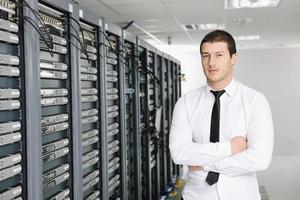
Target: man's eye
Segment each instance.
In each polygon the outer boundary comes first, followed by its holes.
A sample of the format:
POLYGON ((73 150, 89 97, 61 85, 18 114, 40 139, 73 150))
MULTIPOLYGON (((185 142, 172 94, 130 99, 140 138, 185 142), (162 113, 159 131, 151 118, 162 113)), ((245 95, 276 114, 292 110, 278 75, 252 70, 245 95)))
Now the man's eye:
POLYGON ((218 57, 223 56, 223 54, 217 54, 218 57))
POLYGON ((202 55, 202 58, 207 58, 209 56, 207 55, 202 55))

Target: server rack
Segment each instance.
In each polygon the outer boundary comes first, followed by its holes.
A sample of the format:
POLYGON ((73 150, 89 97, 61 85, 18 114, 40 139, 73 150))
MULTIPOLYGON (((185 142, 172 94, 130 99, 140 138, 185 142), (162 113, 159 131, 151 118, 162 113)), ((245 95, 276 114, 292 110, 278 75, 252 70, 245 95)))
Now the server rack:
POLYGON ((26 118, 25 99, 23 98, 25 95, 25 76, 24 63, 22 60, 24 57, 24 50, 22 47, 23 43, 22 41, 24 37, 22 33, 22 21, 19 17, 21 10, 16 8, 17 1, 0 1, 0 22, 1 26, 0 37, 0 198, 3 199, 8 198, 23 199, 26 195, 26 158, 26 141, 27 137, 26 132, 26 118))
POLYGON ((163 124, 164 112, 163 91, 164 87, 163 74, 163 66, 164 62, 163 53, 157 50, 156 57, 156 64, 155 73, 157 78, 159 82, 159 86, 157 87, 156 88, 156 96, 157 108, 161 108, 161 109, 160 113, 157 113, 156 125, 158 140, 158 155, 159 159, 157 160, 159 168, 158 172, 158 183, 157 188, 158 194, 160 194, 165 191, 166 182, 167 182, 165 178, 166 170, 166 160, 164 148, 165 138, 163 128, 164 130, 163 124))
POLYGON ((153 114, 154 120, 153 140, 155 141, 155 148, 154 152, 156 165, 155 170, 152 175, 153 183, 153 189, 152 191, 153 199, 159 199, 160 197, 161 190, 160 186, 161 180, 161 150, 160 152, 161 146, 161 141, 160 143, 161 135, 161 122, 162 106, 160 97, 161 95, 161 83, 162 83, 160 70, 162 63, 162 59, 157 55, 162 53, 160 51, 156 49, 155 51, 154 58, 154 67, 153 76, 155 77, 155 81, 156 83, 154 89, 154 94, 155 110, 153 114))
POLYGON ((124 164, 126 159, 123 155, 124 143, 125 139, 124 130, 124 112, 122 112, 124 107, 123 102, 124 104, 124 80, 124 71, 121 65, 122 60, 120 55, 121 41, 121 35, 122 33, 120 27, 115 26, 110 24, 108 26, 106 23, 105 27, 107 36, 105 44, 106 48, 106 66, 107 102, 107 130, 108 172, 108 199, 121 199, 122 195, 124 195, 124 190, 126 190, 124 183, 124 177, 126 173, 126 168, 124 164))
POLYGON ((159 87, 159 81, 157 77, 156 63, 156 50, 149 45, 139 41, 138 47, 139 49, 139 79, 140 102, 139 107, 141 143, 141 159, 142 161, 141 166, 142 172, 141 170, 142 194, 142 199, 158 199, 159 193, 159 187, 156 186, 159 184, 159 170, 160 170, 158 158, 158 136, 155 125, 155 120, 157 108, 157 97, 156 88, 159 87))
MULTIPOLYGON (((134 141, 136 149, 135 150, 135 154, 136 158, 134 163, 136 171, 134 179, 135 179, 136 185, 142 185, 142 156, 142 150, 141 148, 142 144, 141 123, 141 106, 140 108, 141 101, 140 96, 141 98, 140 89, 141 85, 140 84, 141 77, 140 70, 141 63, 140 58, 140 54, 142 49, 139 47, 140 43, 140 41, 137 36, 136 39, 136 43, 135 47, 136 59, 137 65, 134 71, 135 80, 135 86, 136 90, 135 95, 135 102, 136 100, 135 110, 134 115, 135 113, 135 128, 136 132, 134 141)), ((142 199, 143 194, 142 187, 136 187, 135 191, 136 193, 136 199, 142 199)))
POLYGON ((82 195, 83 199, 100 199, 102 182, 101 177, 101 167, 104 161, 101 152, 101 143, 100 133, 103 133, 103 126, 101 126, 101 114, 102 110, 100 101, 101 99, 101 89, 100 78, 102 73, 101 69, 102 59, 101 59, 103 55, 100 52, 102 47, 101 43, 102 27, 102 23, 103 19, 96 15, 92 14, 84 8, 79 8, 79 19, 80 31, 79 35, 81 44, 80 62, 81 94, 81 122, 82 128, 81 135, 82 157, 81 156, 82 170, 82 195))
MULTIPOLYGON (((181 94, 180 75, 179 70, 180 62, 171 56, 168 56, 169 60, 169 65, 167 75, 168 73, 167 85, 168 83, 168 91, 167 93, 169 97, 168 98, 168 107, 170 108, 168 114, 169 114, 168 119, 169 126, 171 125, 172 113, 174 107, 176 102, 179 98, 181 94)), ((174 164, 170 157, 170 152, 168 152, 168 165, 171 167, 168 167, 169 171, 168 172, 168 182, 172 184, 174 184, 177 179, 181 177, 181 173, 180 166, 174 164)), ((167 137, 169 138, 169 134, 167 137)))
POLYGON ((132 35, 126 31, 123 31, 123 46, 122 50, 123 56, 125 62, 123 63, 125 75, 124 83, 125 89, 125 122, 126 148, 122 150, 125 151, 126 163, 125 167, 127 172, 126 175, 126 179, 125 183, 127 187, 127 195, 125 195, 125 199, 139 199, 138 194, 140 189, 135 186, 138 185, 138 181, 137 168, 139 160, 139 156, 137 151, 138 147, 136 142, 138 137, 138 130, 137 128, 138 124, 137 122, 138 118, 137 112, 138 98, 136 98, 137 93, 139 95, 136 82, 136 74, 135 72, 138 67, 138 59, 136 51, 136 37, 132 35))
POLYGON ((39 28, 41 32, 39 58, 40 56, 40 80, 41 84, 40 89, 41 120, 42 154, 42 159, 43 199, 58 198, 74 198, 73 195, 73 138, 77 136, 78 127, 74 125, 73 116, 76 115, 76 107, 72 102, 76 97, 72 95, 72 80, 77 63, 74 59, 74 46, 72 45, 72 40, 69 34, 72 15, 72 11, 68 2, 60 3, 56 2, 55 7, 53 7, 55 1, 39 1, 37 13, 39 16, 39 28))
POLYGON ((148 70, 149 70, 147 83, 148 99, 148 121, 149 121, 147 129, 148 131, 147 136, 148 134, 149 148, 149 167, 150 173, 149 171, 150 186, 149 191, 151 195, 151 199, 158 199, 158 193, 156 185, 159 185, 158 179, 158 175, 159 167, 158 162, 159 158, 158 152, 159 154, 158 147, 158 135, 155 124, 155 119, 157 112, 159 112, 157 105, 156 96, 156 88, 159 87, 159 81, 156 75, 155 70, 157 68, 156 64, 156 55, 155 57, 156 50, 152 47, 148 47, 148 70))
POLYGON ((161 66, 160 70, 161 78, 161 94, 159 98, 161 99, 162 111, 161 122, 162 120, 161 128, 160 145, 161 153, 160 151, 161 165, 161 193, 163 196, 167 194, 167 186, 168 182, 167 177, 167 153, 168 149, 167 144, 167 137, 166 133, 168 132, 168 126, 167 115, 168 111, 167 96, 167 83, 166 79, 167 75, 167 68, 168 60, 164 57, 164 53, 160 58, 161 58, 161 66))
POLYGON ((150 195, 149 190, 151 187, 151 185, 148 185, 150 181, 150 177, 149 172, 150 174, 149 163, 149 146, 147 125, 149 121, 148 120, 148 100, 147 95, 148 97, 147 83, 148 79, 146 71, 147 71, 147 50, 145 47, 141 46, 141 41, 138 42, 139 60, 138 74, 139 86, 139 133, 141 136, 140 147, 139 152, 140 150, 141 168, 141 173, 139 178, 141 179, 142 191, 142 199, 148 199, 150 195))
MULTIPOLYGON (((178 64, 174 61, 173 62, 173 66, 172 73, 173 79, 172 77, 173 92, 173 96, 172 107, 173 109, 178 98, 178 83, 177 85, 178 77, 178 71, 177 73, 178 68, 178 64)), ((178 178, 180 174, 179 173, 179 165, 175 165, 173 162, 174 167, 173 165, 174 172, 173 170, 173 175, 176 179, 178 178)))
MULTIPOLYGON (((167 73, 166 81, 167 79, 167 91, 168 117, 167 115, 168 126, 167 139, 167 144, 169 144, 169 133, 171 125, 172 114, 173 94, 173 84, 172 79, 173 79, 172 75, 173 63, 169 56, 166 58, 168 58, 167 73)), ((174 166, 170 155, 170 151, 168 149, 167 154, 167 176, 168 184, 170 185, 173 181, 173 176, 174 166)))
POLYGON ((171 63, 170 56, 164 53, 163 56, 164 57, 163 62, 163 86, 163 94, 164 92, 163 99, 163 124, 164 130, 163 128, 164 142, 163 146, 164 150, 164 155, 165 161, 164 165, 166 172, 165 170, 164 179, 164 194, 169 194, 173 190, 173 186, 175 181, 172 176, 173 167, 172 160, 170 154, 169 147, 168 149, 169 143, 169 133, 171 125, 172 111, 172 106, 171 102, 172 98, 171 86, 171 75, 170 71, 171 67, 171 63))

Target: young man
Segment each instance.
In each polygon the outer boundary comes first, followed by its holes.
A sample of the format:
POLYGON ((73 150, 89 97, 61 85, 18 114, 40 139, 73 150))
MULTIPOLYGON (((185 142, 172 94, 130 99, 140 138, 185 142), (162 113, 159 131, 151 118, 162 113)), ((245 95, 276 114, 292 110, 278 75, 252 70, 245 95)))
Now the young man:
POLYGON ((169 147, 173 161, 177 164, 187 165, 189 168, 188 178, 183 193, 183 200, 261 200, 255 171, 264 170, 269 166, 271 160, 273 148, 273 126, 271 112, 269 105, 265 97, 260 93, 248 87, 233 79, 233 69, 237 58, 235 42, 232 36, 227 32, 220 30, 216 30, 207 34, 202 41, 200 47, 201 59, 203 70, 207 80, 207 85, 186 94, 181 97, 176 104, 174 109, 169 142, 169 147))

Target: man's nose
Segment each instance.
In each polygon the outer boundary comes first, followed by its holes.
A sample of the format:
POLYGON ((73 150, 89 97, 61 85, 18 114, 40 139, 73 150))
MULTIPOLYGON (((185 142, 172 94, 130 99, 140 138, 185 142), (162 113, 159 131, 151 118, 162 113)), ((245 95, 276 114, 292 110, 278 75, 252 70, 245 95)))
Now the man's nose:
POLYGON ((212 54, 210 57, 209 55, 209 59, 208 62, 209 66, 214 66, 215 62, 215 58, 212 54))

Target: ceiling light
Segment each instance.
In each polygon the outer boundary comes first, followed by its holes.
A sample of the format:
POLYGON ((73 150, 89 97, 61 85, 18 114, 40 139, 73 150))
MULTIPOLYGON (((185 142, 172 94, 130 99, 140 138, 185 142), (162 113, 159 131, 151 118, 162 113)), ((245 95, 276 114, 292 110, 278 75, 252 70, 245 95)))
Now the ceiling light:
POLYGON ((234 37, 235 39, 240 41, 243 40, 241 41, 248 40, 259 40, 260 38, 260 36, 258 35, 249 35, 245 36, 240 36, 234 37))
POLYGON ((198 27, 199 25, 199 29, 206 30, 223 29, 225 28, 225 25, 223 24, 199 24, 198 27))
POLYGON ((144 28, 158 28, 160 26, 154 25, 148 25, 144 26, 144 28))
POLYGON ((143 21, 147 22, 156 22, 160 20, 161 19, 148 19, 143 21))
POLYGON ((269 7, 276 7, 280 0, 225 0, 225 9, 231 9, 248 8, 252 8, 269 7))
POLYGON ((225 28, 225 24, 188 24, 190 25, 186 25, 184 26, 186 30, 210 30, 219 29, 223 29, 225 28))
POLYGON ((253 22, 253 19, 251 18, 235 18, 231 21, 234 21, 232 22, 239 25, 243 25, 253 22))

